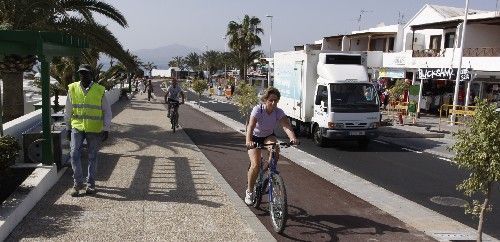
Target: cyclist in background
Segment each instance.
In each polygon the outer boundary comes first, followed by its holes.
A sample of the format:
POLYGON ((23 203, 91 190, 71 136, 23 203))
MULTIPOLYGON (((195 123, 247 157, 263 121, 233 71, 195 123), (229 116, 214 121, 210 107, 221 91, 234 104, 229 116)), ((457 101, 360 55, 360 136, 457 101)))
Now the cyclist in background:
MULTIPOLYGON (((252 205, 253 195, 253 189, 259 170, 261 158, 261 149, 254 149, 256 145, 260 145, 277 142, 276 136, 274 133, 274 129, 278 123, 280 124, 290 140, 291 144, 298 144, 299 142, 294 133, 291 125, 283 110, 277 107, 277 104, 280 98, 280 94, 279 90, 273 87, 269 87, 261 98, 261 103, 254 107, 250 115, 246 136, 246 144, 251 164, 247 176, 247 187, 245 197, 245 203, 248 205, 252 205)), ((276 152, 276 160, 279 160, 279 149, 276 152)), ((272 157, 270 151, 268 163, 269 163, 272 157)))
POLYGON ((168 109, 167 117, 171 118, 170 117, 171 102, 179 102, 179 94, 181 95, 182 99, 181 105, 182 103, 183 105, 185 98, 184 92, 178 83, 176 78, 173 78, 171 82, 171 85, 167 88, 165 97, 165 101, 168 105, 167 111, 168 109))

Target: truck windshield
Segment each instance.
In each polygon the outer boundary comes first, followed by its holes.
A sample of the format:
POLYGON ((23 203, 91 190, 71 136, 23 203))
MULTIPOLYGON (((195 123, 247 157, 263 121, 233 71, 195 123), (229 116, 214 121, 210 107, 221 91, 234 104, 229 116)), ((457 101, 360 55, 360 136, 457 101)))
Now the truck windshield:
POLYGON ((357 84, 359 83, 337 83, 335 84, 330 84, 331 99, 331 103, 332 111, 345 112, 375 112, 379 111, 379 105, 380 105, 377 93, 373 85, 365 83, 357 84))

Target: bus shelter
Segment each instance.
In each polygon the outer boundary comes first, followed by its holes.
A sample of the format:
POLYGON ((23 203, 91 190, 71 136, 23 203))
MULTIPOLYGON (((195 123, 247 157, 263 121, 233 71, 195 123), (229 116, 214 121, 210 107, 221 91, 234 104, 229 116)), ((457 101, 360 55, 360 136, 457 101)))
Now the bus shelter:
MULTIPOLYGON (((50 86, 49 67, 52 57, 61 56, 74 56, 79 57, 82 49, 89 47, 88 41, 84 39, 57 32, 31 31, 3 30, 0 33, 0 59, 7 55, 36 55, 38 60, 41 64, 42 100, 42 126, 43 130, 42 153, 42 160, 43 164, 49 165, 53 164, 54 160, 52 150, 51 125, 50 95, 49 90, 50 86)), ((3 122, 0 114, 0 131, 3 133, 3 122)), ((2 109, 0 105, 0 113, 2 109)))

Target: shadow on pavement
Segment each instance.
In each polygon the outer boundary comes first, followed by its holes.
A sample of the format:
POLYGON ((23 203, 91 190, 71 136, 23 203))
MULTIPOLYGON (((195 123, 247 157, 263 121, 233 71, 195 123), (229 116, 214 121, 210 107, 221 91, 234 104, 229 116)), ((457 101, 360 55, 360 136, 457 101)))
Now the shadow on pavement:
MULTIPOLYGON (((128 155, 106 154, 106 160, 110 160, 113 162, 101 162, 97 176, 97 180, 103 180, 103 177, 116 166, 120 158, 133 158, 128 160, 130 160, 138 163, 128 188, 96 185, 97 192, 93 197, 118 201, 146 201, 169 202, 198 204, 210 207, 219 207, 222 205, 202 198, 217 196, 209 193, 214 189, 199 188, 203 185, 207 174, 197 174, 201 170, 195 168, 204 167, 202 163, 189 164, 187 157, 166 157, 144 156, 128 155), (203 194, 198 194, 198 191, 203 191, 203 194)), ((134 164, 120 164, 125 166, 129 166, 134 164)))
MULTIPOLYGON (((353 235, 357 234, 362 235, 382 235, 386 232, 409 233, 409 231, 405 229, 397 227, 394 227, 361 217, 349 215, 309 215, 305 210, 298 207, 289 205, 289 227, 303 227, 308 228, 308 232, 304 232, 310 235, 318 234, 322 234, 321 237, 328 241, 339 241, 339 235, 353 235)), ((286 234, 286 227, 283 236, 289 239, 298 241, 298 239, 291 237, 286 234)))

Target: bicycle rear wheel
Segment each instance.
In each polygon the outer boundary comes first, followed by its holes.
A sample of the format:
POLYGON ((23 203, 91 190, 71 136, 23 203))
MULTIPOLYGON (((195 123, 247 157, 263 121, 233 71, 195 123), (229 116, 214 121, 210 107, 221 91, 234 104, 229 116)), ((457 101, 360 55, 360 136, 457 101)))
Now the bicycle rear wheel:
POLYGON ((269 203, 270 209, 270 215, 273 227, 276 233, 281 233, 285 226, 288 215, 287 206, 287 197, 285 185, 283 180, 281 176, 277 174, 272 174, 270 178, 271 179, 270 194, 270 199, 269 203))
POLYGON ((177 123, 177 116, 178 116, 177 112, 173 111, 171 115, 171 122, 172 126, 172 130, 175 134, 177 123))

